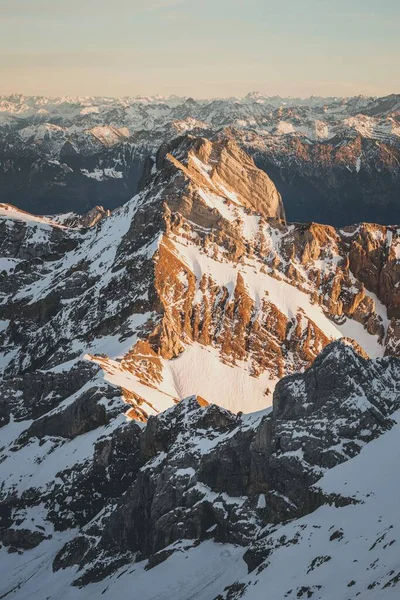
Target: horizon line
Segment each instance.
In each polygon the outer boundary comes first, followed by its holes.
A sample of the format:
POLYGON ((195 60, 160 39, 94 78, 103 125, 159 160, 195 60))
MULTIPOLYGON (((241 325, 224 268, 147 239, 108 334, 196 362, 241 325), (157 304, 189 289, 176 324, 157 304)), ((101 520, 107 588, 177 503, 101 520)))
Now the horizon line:
POLYGON ((38 94, 18 92, 15 91, 10 93, 4 93, 0 92, 0 99, 16 97, 32 98, 55 99, 59 99, 63 98, 70 99, 133 99, 137 100, 149 98, 150 99, 180 99, 200 101, 219 100, 244 100, 253 96, 268 99, 297 100, 319 99, 342 100, 357 98, 373 99, 386 98, 393 96, 400 96, 400 92, 392 92, 388 94, 378 95, 359 94, 341 95, 327 95, 311 94, 307 96, 293 95, 268 94, 256 91, 251 91, 244 95, 210 96, 199 96, 187 94, 171 94, 167 95, 163 94, 137 94, 133 95, 127 94, 121 95, 81 94, 46 94, 40 93, 38 94))

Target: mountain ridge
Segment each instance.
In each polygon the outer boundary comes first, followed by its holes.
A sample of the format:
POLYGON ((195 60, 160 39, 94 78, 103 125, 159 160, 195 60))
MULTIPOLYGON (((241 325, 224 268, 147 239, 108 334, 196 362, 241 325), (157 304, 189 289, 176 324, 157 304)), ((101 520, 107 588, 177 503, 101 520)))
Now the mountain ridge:
MULTIPOLYGON (((149 420, 144 428, 133 421, 106 428, 94 447, 94 454, 73 465, 74 476, 71 480, 71 453, 67 451, 67 466, 40 496, 32 490, 18 500, 10 495, 2 506, 9 510, 7 527, 0 530, 5 554, 3 591, 21 600, 45 593, 50 598, 106 596, 122 597, 128 586, 139 584, 143 598, 176 598, 176 584, 182 599, 195 592, 203 600, 214 598, 258 598, 268 581, 280 598, 323 597, 329 592, 337 598, 356 598, 373 590, 376 598, 392 598, 396 591, 396 526, 393 509, 385 513, 385 521, 369 486, 365 463, 370 464, 376 442, 383 445, 373 466, 374 479, 387 447, 392 449, 397 435, 399 360, 394 358, 365 360, 351 346, 339 340, 328 346, 307 372, 294 376, 303 385, 293 385, 294 377, 282 379, 275 390, 273 412, 237 416, 216 406, 206 406, 193 397, 149 420), (368 568, 368 556, 356 552, 354 533, 366 513, 370 519, 365 544, 378 546, 387 537, 386 553, 371 553, 376 569, 368 568), (297 544, 305 559, 297 560, 293 575, 289 579, 285 569, 269 567, 278 552, 297 552, 297 544), (360 564, 346 569, 340 558, 348 543, 347 556, 360 558, 360 564), (322 565, 331 559, 339 580, 334 585, 322 565), (359 459, 357 482, 351 485, 351 470, 342 468, 359 459), (193 552, 201 574, 202 586, 190 562, 193 552), (182 563, 183 572, 189 569, 189 579, 176 575, 176 567, 182 563), (208 552, 216 564, 206 568, 208 552), (171 580, 160 565, 175 572, 171 580), (227 561, 218 569, 224 551, 227 561), (43 500, 48 513, 43 521, 43 504, 43 500), (347 584, 354 580, 354 591, 347 584)), ((386 469, 381 472, 387 489, 386 469)))
MULTIPOLYGON (((106 369, 110 381, 120 380, 129 397, 142 382, 156 388, 160 404, 195 393, 214 401, 211 389, 181 389, 192 360, 208 365, 216 352, 222 369, 238 373, 238 382, 233 376, 232 400, 243 373, 235 364, 247 363, 249 391, 264 404, 262 388, 272 388, 278 377, 309 365, 329 340, 344 336, 354 338, 371 356, 397 352, 397 296, 390 285, 399 278, 397 249, 399 230, 364 224, 343 231, 315 224, 284 224, 282 202, 273 184, 232 140, 215 141, 187 136, 162 147, 141 192, 128 203, 108 216, 98 211, 91 222, 97 226, 84 229, 38 218, 29 221, 7 220, 11 211, 4 211, 4 241, 10 274, 5 276, 5 316, 20 312, 22 322, 4 327, 3 344, 10 357, 5 373, 12 376, 36 368, 54 368, 61 360, 76 360, 82 352, 106 369), (14 338, 35 346, 35 361, 30 365, 16 349, 14 338), (108 338, 114 350, 109 363, 102 354, 108 338), (26 276, 30 256, 38 261, 37 271, 26 276), (64 338, 67 330, 75 341, 71 344, 64 338), (30 334, 32 317, 36 333, 30 334), (209 357, 201 348, 209 346, 209 357)), ((155 403, 139 396, 138 402, 155 403)))
POLYGON ((0 474, 0 593, 17 599, 40 598, 124 597, 133 585, 144 600, 258 598, 270 580, 277 597, 326 599, 326 593, 336 594, 335 600, 373 597, 385 600, 397 592, 397 490, 387 502, 384 525, 376 483, 381 472, 383 490, 389 490, 396 453, 400 386, 399 335, 400 228, 366 223, 340 228, 311 223, 286 223, 281 197, 274 184, 234 140, 219 136, 213 140, 188 134, 162 146, 154 159, 149 159, 139 193, 111 213, 98 206, 87 215, 34 216, 8 204, 0 206, 1 289, 0 474), (299 546, 293 578, 269 564, 284 551, 289 561, 299 546), (353 486, 345 464, 361 465, 353 486), (351 580, 340 555, 355 563, 351 580), (362 524, 367 517, 368 530, 359 553, 362 524), (367 465, 372 459, 374 488, 369 486, 367 465), (374 552, 387 536, 385 551, 374 552), (386 468, 385 448, 393 453, 386 468), (332 585, 332 572, 338 570, 337 584, 332 585))
POLYGON ((0 201, 13 204, 30 211, 43 214, 74 211, 82 214, 98 204, 111 210, 129 199, 137 192, 148 155, 153 157, 160 145, 186 133, 213 138, 222 130, 229 128, 237 141, 272 179, 283 197, 290 221, 319 221, 337 226, 348 225, 358 220, 377 221, 387 225, 400 220, 397 208, 400 155, 399 136, 399 96, 393 95, 363 102, 359 98, 314 100, 308 107, 298 103, 271 105, 254 101, 215 100, 207 102, 185 100, 171 104, 125 99, 72 99, 68 101, 32 98, 0 100, 0 201))

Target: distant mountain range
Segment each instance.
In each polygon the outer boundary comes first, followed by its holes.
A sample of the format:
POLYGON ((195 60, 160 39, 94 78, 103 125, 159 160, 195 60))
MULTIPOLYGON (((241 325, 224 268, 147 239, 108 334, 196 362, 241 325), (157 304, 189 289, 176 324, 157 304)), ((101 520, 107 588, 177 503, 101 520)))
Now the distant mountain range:
POLYGON ((40 214, 74 211, 83 214, 96 205, 111 209, 126 202, 138 191, 148 158, 154 156, 159 146, 186 132, 212 139, 223 137, 233 139, 253 157, 257 165, 269 175, 283 198, 288 218, 292 221, 316 221, 338 226, 364 221, 386 224, 400 222, 400 95, 375 98, 360 96, 348 98, 329 98, 311 97, 307 99, 271 97, 252 92, 243 98, 201 100, 174 97, 116 98, 50 98, 15 95, 0 98, 0 200, 40 214))

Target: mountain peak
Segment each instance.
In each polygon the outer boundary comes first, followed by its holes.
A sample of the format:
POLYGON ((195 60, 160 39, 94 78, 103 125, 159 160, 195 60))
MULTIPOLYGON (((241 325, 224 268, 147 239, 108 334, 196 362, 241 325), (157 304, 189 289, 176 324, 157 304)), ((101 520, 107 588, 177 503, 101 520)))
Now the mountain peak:
MULTIPOLYGON (((102 99, 60 100, 69 119, 59 119, 52 103, 44 102, 46 116, 34 111, 30 126, 17 127, 6 143, 13 156, 2 162, 4 181, 21 183, 28 172, 43 191, 43 181, 55 180, 63 204, 66 180, 74 191, 81 183, 90 202, 81 205, 83 216, 70 212, 53 216, 35 216, 8 204, 0 204, 0 371, 0 596, 20 600, 31 598, 126 598, 132 589, 140 599, 212 598, 259 599, 267 592, 273 599, 394 597, 400 584, 398 507, 400 488, 396 483, 400 435, 400 278, 400 227, 362 223, 342 229, 314 223, 285 223, 280 193, 258 164, 275 177, 278 170, 299 185, 297 166, 306 169, 323 206, 319 183, 326 178, 339 196, 334 161, 348 182, 360 179, 369 188, 368 167, 377 173, 384 162, 367 155, 372 145, 390 161, 395 157, 364 135, 349 141, 339 134, 331 113, 349 112, 349 103, 327 105, 322 129, 313 133, 308 119, 321 116, 318 97, 274 111, 284 100, 180 103, 153 97, 111 104, 107 128, 103 124, 102 99), (35 147, 33 170, 21 170, 20 157, 35 147), (92 190, 102 189, 116 210, 107 211, 92 190), (145 123, 144 130, 133 137, 122 125, 145 123), (135 175, 146 159, 146 168, 136 195, 135 175), (132 197, 120 203, 118 181, 132 197), (309 137, 321 135, 327 142, 315 145, 309 137), (170 137, 161 123, 172 117, 170 137), (252 144, 255 161, 242 150, 252 144), (202 132, 172 139, 176 132, 202 132), (159 139, 167 139, 153 160, 159 139), (282 146, 291 162, 282 161, 282 146)), ((358 114, 349 130, 377 131, 378 119, 358 114)), ((28 97, 15 107, 20 126, 35 102, 28 97)), ((388 98, 371 107, 379 113, 396 110, 396 98, 388 98)), ((383 130, 393 120, 383 119, 383 130)))
POLYGON ((252 158, 243 151, 233 139, 225 137, 212 141, 206 138, 185 135, 174 140, 170 143, 163 145, 157 153, 156 162, 158 171, 164 168, 166 160, 171 163, 204 190, 223 199, 232 205, 236 205, 258 214, 267 219, 273 219, 284 221, 284 210, 281 197, 268 175, 256 167, 252 158))

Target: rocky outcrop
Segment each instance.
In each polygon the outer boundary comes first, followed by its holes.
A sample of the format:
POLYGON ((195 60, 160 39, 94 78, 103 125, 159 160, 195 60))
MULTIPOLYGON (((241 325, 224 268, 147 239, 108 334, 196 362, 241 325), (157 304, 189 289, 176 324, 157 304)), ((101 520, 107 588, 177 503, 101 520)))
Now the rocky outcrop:
POLYGON ((282 200, 273 183, 265 173, 256 167, 252 159, 231 139, 223 138, 213 143, 204 138, 194 138, 187 136, 161 146, 156 157, 156 165, 159 170, 165 168, 165 161, 172 161, 173 165, 188 175, 203 188, 215 193, 224 195, 248 209, 261 214, 265 217, 284 221, 284 211, 282 200))
POLYGON ((0 542, 7 548, 9 553, 16 552, 20 552, 24 550, 29 550, 37 546, 47 538, 41 531, 32 531, 28 529, 0 529, 0 542))
POLYGON ((166 99, 100 99, 0 98, 3 121, 0 131, 0 200, 39 214, 50 214, 73 211, 83 214, 98 204, 113 209, 127 201, 141 189, 143 174, 148 173, 149 157, 154 157, 159 146, 187 133, 214 140, 222 130, 240 145, 272 179, 283 198, 289 220, 302 222, 312 220, 338 226, 364 221, 387 223, 399 223, 398 202, 399 158, 398 94, 383 98, 318 98, 302 99, 248 96, 244 98, 206 101, 182 98, 166 99))
POLYGON ((9 423, 11 413, 15 421, 34 420, 38 419, 57 406, 64 400, 76 393, 98 373, 99 369, 89 363, 82 362, 73 366, 71 370, 56 372, 47 372, 37 371, 33 373, 27 373, 14 378, 8 378, 0 383, 1 396, 0 403, 1 411, 9 423))
POLYGON ((103 218, 108 218, 111 214, 110 209, 106 209, 102 206, 94 206, 85 215, 80 215, 72 213, 68 213, 65 215, 55 215, 52 219, 57 222, 69 227, 78 228, 86 228, 93 227, 99 223, 103 218))
POLYGON ((399 174, 399 146, 396 139, 371 139, 357 131, 352 132, 340 131, 329 139, 310 142, 309 138, 301 135, 290 135, 277 138, 273 136, 261 136, 253 132, 235 130, 234 137, 253 158, 258 167, 266 171, 274 182, 283 198, 287 215, 289 220, 302 222, 310 219, 338 227, 362 221, 387 224, 400 222, 396 206, 397 190, 399 174), (379 163, 379 173, 374 167, 379 163))
MULTIPOLYGON (((318 224, 284 224, 281 199, 272 182, 231 139, 208 140, 185 135, 161 147, 139 195, 110 215, 96 211, 95 226, 70 225, 67 220, 34 217, 11 207, 3 208, 1 248, 8 268, 2 275, 4 330, 0 333, 5 354, 4 371, 7 377, 7 389, 18 390, 11 381, 25 374, 51 370, 67 361, 74 361, 85 353, 102 368, 108 381, 122 387, 124 398, 132 407, 131 416, 142 420, 193 392, 231 408, 234 404, 201 382, 189 386, 177 373, 174 361, 202 348, 215 352, 220 363, 238 371, 245 364, 245 387, 240 396, 251 398, 251 410, 264 407, 280 377, 306 369, 331 340, 344 335, 373 355, 398 354, 397 315, 399 301, 396 290, 399 236, 398 228, 364 224, 339 230, 318 224), (117 363, 107 350, 109 337, 121 350, 117 363), (260 385, 254 393, 254 378, 260 385)), ((58 405, 59 400, 49 399, 40 416, 58 405)), ((6 422, 9 411, 6 391, 1 421, 6 422)), ((229 399, 237 392, 233 389, 226 394, 229 399)))
MULTIPOLYGON (((156 417, 151 417, 139 438, 125 438, 138 458, 139 470, 130 472, 131 482, 122 498, 88 525, 58 553, 53 566, 56 570, 74 565, 78 567, 76 585, 81 586, 100 579, 124 563, 149 558, 149 569, 169 556, 176 541, 183 539, 195 539, 199 542, 211 538, 218 542, 239 544, 248 547, 244 558, 252 571, 265 559, 268 548, 261 541, 270 531, 267 526, 306 514, 324 502, 347 503, 352 499, 317 495, 313 486, 327 470, 357 455, 362 446, 393 426, 391 415, 399 407, 400 375, 399 361, 391 358, 368 361, 345 342, 335 342, 327 347, 307 372, 282 379, 275 391, 272 412, 257 417, 236 416, 216 406, 201 406, 194 396, 156 417)), ((96 447, 94 466, 98 461, 99 449, 96 447)))
POLYGON ((400 384, 400 375, 398 361, 391 358, 379 359, 373 362, 367 360, 343 340, 329 345, 318 357, 307 372, 282 379, 277 385, 274 395, 274 417, 275 453, 271 463, 269 476, 273 487, 292 509, 297 505, 301 510, 309 510, 309 486, 317 480, 324 471, 356 455, 364 445, 393 425, 390 417, 397 405, 396 395, 400 384), (307 442, 298 434, 299 430, 307 433, 307 442), (315 436, 311 430, 320 432, 315 436))
MULTIPOLYGON (((40 439, 49 436, 72 438, 91 430, 104 425, 107 423, 107 414, 104 406, 98 402, 103 398, 103 391, 97 387, 89 389, 75 400, 64 410, 59 415, 59 411, 47 415, 39 419, 35 420, 34 424, 27 430, 26 435, 32 437, 36 437, 40 439)), ((114 396, 114 389, 110 393, 114 396)))

